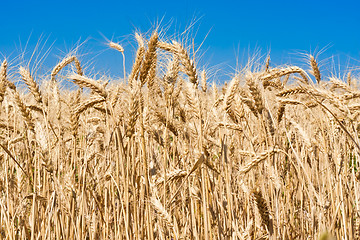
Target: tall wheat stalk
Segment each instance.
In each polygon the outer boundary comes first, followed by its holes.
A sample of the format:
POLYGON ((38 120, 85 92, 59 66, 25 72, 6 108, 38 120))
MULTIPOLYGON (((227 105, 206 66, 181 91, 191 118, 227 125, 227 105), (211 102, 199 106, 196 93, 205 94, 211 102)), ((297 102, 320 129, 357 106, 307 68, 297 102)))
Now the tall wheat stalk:
MULTIPOLYGON (((161 31, 154 31, 148 40, 136 33, 138 49, 131 69, 124 69, 126 81, 105 83, 95 79, 104 79, 100 73, 85 76, 78 60, 75 56, 65 57, 48 75, 43 77, 25 67, 15 68, 4 59, 0 68, 0 238, 9 239, 278 239, 297 239, 316 238, 356 239, 359 234, 359 154, 360 108, 357 70, 352 69, 347 80, 322 73, 315 58, 310 58, 311 69, 307 71, 297 66, 276 67, 274 62, 259 60, 239 72, 225 83, 209 85, 209 70, 198 71, 199 61, 181 41, 164 41, 161 31), (60 77, 72 81, 71 87, 55 79, 60 77), (73 72, 63 70, 70 64, 74 64, 73 72), (320 84, 312 84, 308 72, 320 84), (17 83, 20 78, 25 84, 17 83)), ((127 55, 124 47, 110 42, 109 46, 127 55)))

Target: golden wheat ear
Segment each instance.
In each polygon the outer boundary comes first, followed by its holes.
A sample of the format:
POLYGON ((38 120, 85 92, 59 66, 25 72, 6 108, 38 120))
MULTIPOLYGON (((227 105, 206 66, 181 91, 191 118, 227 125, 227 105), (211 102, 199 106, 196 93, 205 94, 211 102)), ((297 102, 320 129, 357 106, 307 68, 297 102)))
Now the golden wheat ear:
POLYGON ((6 58, 2 63, 0 67, 0 106, 2 102, 3 102, 6 89, 7 68, 7 64, 6 58))
POLYGON ((352 71, 348 72, 346 80, 347 80, 347 83, 350 88, 352 84, 352 77, 351 72, 352 71))
POLYGON ((35 125, 31 114, 29 110, 24 103, 20 96, 19 92, 15 89, 13 91, 15 102, 19 109, 22 116, 25 121, 26 124, 29 130, 31 130, 33 133, 35 125))
POLYGON ((74 82, 81 87, 87 87, 91 89, 94 93, 96 93, 102 97, 106 99, 108 95, 107 91, 105 89, 104 85, 100 84, 99 82, 84 76, 82 76, 78 74, 73 74, 68 77, 71 79, 73 79, 74 82))
POLYGON ((308 83, 309 81, 309 79, 306 73, 302 68, 294 66, 289 67, 280 69, 276 68, 271 69, 267 72, 265 72, 261 74, 260 75, 261 80, 264 81, 278 78, 292 74, 294 74, 296 73, 300 75, 302 79, 303 82, 308 83))
POLYGON ((119 44, 111 41, 109 44, 109 47, 114 49, 122 53, 123 51, 124 53, 124 48, 119 44))
POLYGON ((56 75, 66 66, 72 62, 74 62, 76 69, 77 74, 79 75, 83 75, 83 71, 81 67, 80 61, 78 60, 76 56, 70 56, 63 59, 63 60, 54 67, 51 73, 51 79, 52 81, 56 81, 56 75))
POLYGON ((136 32, 135 37, 138 43, 138 49, 136 54, 135 61, 131 70, 131 72, 128 78, 128 82, 131 87, 132 85, 132 81, 136 80, 138 77, 141 66, 142 63, 144 58, 145 52, 145 46, 144 41, 141 35, 137 33, 136 32))
POLYGON ((253 202, 261 217, 261 224, 262 224, 267 227, 267 231, 268 230, 270 235, 272 235, 274 230, 273 227, 273 222, 271 218, 271 216, 268 205, 262 194, 260 190, 253 190, 252 193, 253 202))
POLYGON ((158 33, 155 31, 154 31, 150 38, 149 42, 148 43, 148 48, 146 52, 145 53, 144 60, 142 66, 140 70, 140 79, 143 86, 145 84, 149 73, 152 67, 153 69, 154 63, 156 66, 156 51, 158 40, 158 33))
POLYGON ((264 108, 263 98, 261 89, 259 87, 258 81, 259 81, 256 77, 251 74, 248 74, 247 78, 246 76, 246 81, 253 99, 255 103, 255 106, 259 114, 261 114, 264 108))
POLYGON ((42 98, 39 86, 35 81, 31 75, 29 70, 24 68, 25 67, 20 67, 19 69, 20 75, 21 75, 23 80, 27 85, 30 91, 34 97, 38 104, 39 103, 41 106, 42 102, 42 98))
POLYGON ((179 43, 175 41, 173 41, 174 50, 177 55, 178 53, 179 58, 182 63, 184 67, 184 72, 188 75, 190 82, 197 86, 198 84, 198 77, 195 65, 195 61, 191 59, 186 49, 179 43))
POLYGON ((207 75, 205 70, 203 70, 200 75, 201 77, 201 87, 203 92, 206 92, 207 90, 207 75))
POLYGON ((237 92, 239 85, 240 80, 239 79, 238 77, 235 77, 231 82, 225 95, 224 101, 225 103, 225 111, 233 122, 237 123, 237 118, 236 116, 234 107, 235 95, 237 92))
POLYGON ((314 76, 318 84, 321 82, 321 76, 317 61, 316 60, 313 55, 310 55, 310 63, 312 70, 311 72, 314 76))

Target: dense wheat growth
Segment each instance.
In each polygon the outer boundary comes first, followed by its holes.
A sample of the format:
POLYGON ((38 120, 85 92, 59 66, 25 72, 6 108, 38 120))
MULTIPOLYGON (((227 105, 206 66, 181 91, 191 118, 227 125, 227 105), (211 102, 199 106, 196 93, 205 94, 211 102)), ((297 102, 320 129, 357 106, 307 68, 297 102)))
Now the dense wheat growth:
MULTIPOLYGON (((209 83, 207 71, 201 71, 191 48, 176 41, 166 41, 155 30, 148 38, 136 33, 138 47, 132 67, 121 81, 106 81, 88 73, 82 67, 78 57, 72 55, 59 62, 47 76, 34 76, 32 70, 23 66, 12 66, 3 58, 0 72, 0 237, 6 239, 318 239, 353 239, 360 236, 360 178, 358 160, 360 151, 359 132, 360 94, 355 76, 350 74, 343 79, 322 75, 316 60, 310 54, 308 71, 296 66, 271 67, 270 58, 262 64, 249 66, 236 73, 228 83, 221 86, 209 83), (73 91, 61 86, 61 78, 78 86, 73 91), (24 82, 28 88, 20 88, 18 81, 24 82)), ((112 42, 108 45, 123 54, 126 49, 112 42)))

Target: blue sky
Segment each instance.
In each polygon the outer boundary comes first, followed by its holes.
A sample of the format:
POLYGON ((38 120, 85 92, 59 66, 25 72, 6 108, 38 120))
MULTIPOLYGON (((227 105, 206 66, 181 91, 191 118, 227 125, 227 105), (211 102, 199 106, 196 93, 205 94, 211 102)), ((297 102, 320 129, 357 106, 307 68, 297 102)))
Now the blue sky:
POLYGON ((170 26, 168 35, 183 31, 188 25, 196 20, 193 30, 195 37, 195 44, 200 45, 206 36, 202 48, 202 64, 215 71, 219 69, 222 75, 229 75, 236 66, 237 60, 244 62, 248 54, 259 48, 264 55, 271 50, 272 63, 281 64, 302 61, 303 57, 299 52, 315 53, 324 48, 327 50, 318 57, 325 67, 331 55, 340 60, 342 65, 356 66, 360 57, 360 1, 245 1, 129 1, 47 1, 33 0, 31 1, 2 1, 0 11, 0 57, 15 58, 23 49, 29 39, 27 52, 31 52, 42 35, 42 43, 46 49, 52 45, 52 50, 44 63, 45 68, 57 61, 76 45, 78 41, 88 40, 82 47, 80 53, 90 53, 83 58, 98 70, 121 76, 121 55, 106 48, 106 38, 121 42, 127 53, 127 65, 130 66, 134 50, 133 34, 136 29, 145 32, 160 21, 164 27, 170 26))

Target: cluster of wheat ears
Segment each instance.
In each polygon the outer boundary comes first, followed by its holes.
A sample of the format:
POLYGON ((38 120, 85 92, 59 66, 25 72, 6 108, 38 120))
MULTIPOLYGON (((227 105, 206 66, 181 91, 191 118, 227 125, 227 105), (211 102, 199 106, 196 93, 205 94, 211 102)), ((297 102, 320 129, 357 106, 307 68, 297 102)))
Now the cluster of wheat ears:
MULTIPOLYGON (((329 238, 353 239, 359 236, 359 152, 360 91, 356 86, 356 78, 349 73, 345 79, 321 76, 316 58, 309 55, 309 71, 293 66, 274 68, 266 61, 258 66, 246 67, 237 73, 228 84, 208 86, 207 72, 198 70, 191 50, 178 42, 161 40, 155 30, 148 39, 136 33, 138 47, 132 68, 121 82, 109 82, 86 75, 77 56, 72 55, 59 62, 48 75, 38 80, 27 67, 8 68, 6 59, 1 64, 0 77, 0 237, 8 239, 305 239, 329 238), (73 82, 77 89, 71 90, 60 86, 60 78, 73 82), (17 78, 26 83, 27 90, 14 83, 17 78)), ((109 46, 123 53, 124 49, 112 41, 109 46)))

